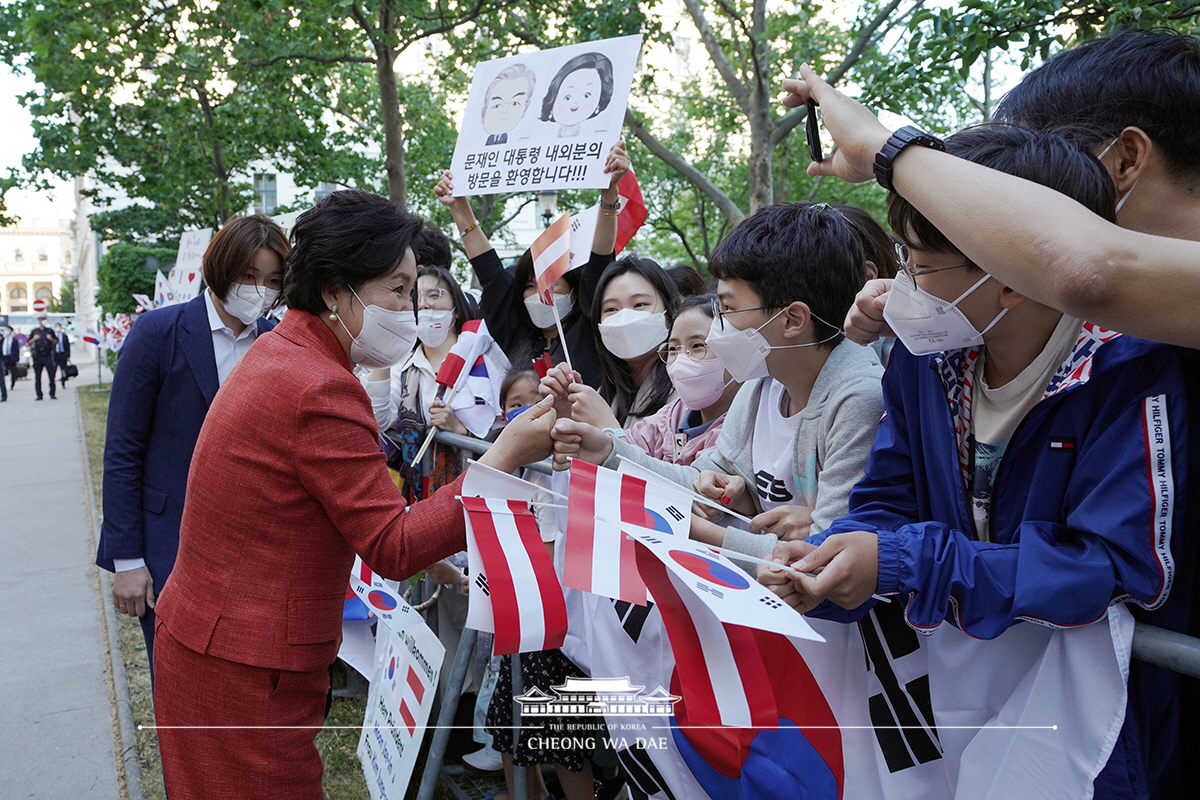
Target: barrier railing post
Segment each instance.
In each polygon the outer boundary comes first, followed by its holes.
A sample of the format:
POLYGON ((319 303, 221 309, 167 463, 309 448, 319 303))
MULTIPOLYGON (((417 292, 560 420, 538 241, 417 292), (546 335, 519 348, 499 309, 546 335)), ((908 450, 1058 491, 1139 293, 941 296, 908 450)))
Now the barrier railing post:
POLYGON ((474 629, 464 628, 454 660, 449 680, 446 687, 437 721, 437 726, 433 734, 417 794, 417 800, 432 800, 444 759, 455 718, 459 699, 477 639, 477 633, 474 629))

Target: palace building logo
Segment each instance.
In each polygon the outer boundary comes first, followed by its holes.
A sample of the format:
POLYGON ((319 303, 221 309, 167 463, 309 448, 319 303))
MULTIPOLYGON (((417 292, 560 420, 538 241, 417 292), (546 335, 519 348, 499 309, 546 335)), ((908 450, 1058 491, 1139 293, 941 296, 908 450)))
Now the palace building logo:
POLYGON ((670 694, 660 686, 648 694, 641 694, 644 687, 631 685, 628 678, 608 679, 568 678, 562 686, 553 687, 553 697, 535 687, 514 699, 522 703, 522 717, 547 716, 663 716, 673 714, 674 703, 682 698, 670 694))

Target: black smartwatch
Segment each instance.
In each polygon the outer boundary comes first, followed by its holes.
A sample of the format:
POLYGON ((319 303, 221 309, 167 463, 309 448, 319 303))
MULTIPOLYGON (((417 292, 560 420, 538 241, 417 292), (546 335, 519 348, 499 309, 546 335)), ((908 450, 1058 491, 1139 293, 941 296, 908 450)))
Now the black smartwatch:
POLYGON ((876 179, 881 186, 890 192, 895 192, 892 176, 894 160, 907 146, 915 145, 942 151, 946 150, 945 143, 940 139, 913 126, 904 126, 893 133, 875 157, 873 168, 876 179))

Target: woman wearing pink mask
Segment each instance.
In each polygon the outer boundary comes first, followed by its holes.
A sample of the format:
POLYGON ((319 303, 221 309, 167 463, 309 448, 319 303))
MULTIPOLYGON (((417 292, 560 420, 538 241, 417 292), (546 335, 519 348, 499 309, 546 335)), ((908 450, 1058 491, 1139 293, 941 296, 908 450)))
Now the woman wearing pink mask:
MULTIPOLYGON (((703 451, 714 446, 729 407, 741 384, 732 380, 715 354, 707 347, 706 340, 712 321, 713 295, 705 295, 686 299, 672 321, 668 340, 658 349, 659 358, 664 362, 677 397, 656 413, 639 421, 625 431, 626 439, 652 456, 671 463, 688 465, 703 451)), ((609 427, 617 427, 615 418, 609 427)))

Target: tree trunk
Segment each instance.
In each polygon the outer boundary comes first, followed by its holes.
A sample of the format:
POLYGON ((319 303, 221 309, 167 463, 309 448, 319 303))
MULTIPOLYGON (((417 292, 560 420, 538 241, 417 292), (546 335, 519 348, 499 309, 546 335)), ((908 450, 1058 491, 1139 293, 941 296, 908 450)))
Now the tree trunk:
POLYGON ((772 160, 774 146, 771 140, 771 122, 769 114, 763 108, 750 118, 750 154, 748 168, 749 204, 749 214, 774 203, 774 176, 772 160))
POLYGON ((222 148, 219 142, 215 138, 215 119, 212 107, 206 89, 202 83, 196 83, 195 87, 197 98, 202 110, 210 135, 214 137, 212 144, 212 159, 214 175, 217 179, 222 203, 218 211, 219 218, 217 227, 223 225, 232 215, 232 197, 228 171, 225 165, 222 148))
POLYGON ((396 55, 392 45, 395 28, 391 0, 380 0, 380 33, 374 42, 377 58, 377 73, 385 138, 385 163, 389 199, 401 209, 406 209, 405 152, 403 122, 394 67, 396 55))

